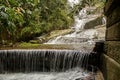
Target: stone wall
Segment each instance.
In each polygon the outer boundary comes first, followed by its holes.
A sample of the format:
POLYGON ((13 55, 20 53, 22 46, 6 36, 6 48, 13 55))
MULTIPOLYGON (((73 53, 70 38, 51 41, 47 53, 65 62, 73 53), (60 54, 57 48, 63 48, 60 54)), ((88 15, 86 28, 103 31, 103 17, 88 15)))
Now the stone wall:
POLYGON ((105 51, 101 58, 102 60, 101 65, 102 63, 101 67, 102 73, 103 71, 103 75, 105 79, 106 80, 120 80, 120 0, 107 0, 105 8, 105 14, 107 18, 107 26, 106 37, 105 48, 104 46, 105 51))

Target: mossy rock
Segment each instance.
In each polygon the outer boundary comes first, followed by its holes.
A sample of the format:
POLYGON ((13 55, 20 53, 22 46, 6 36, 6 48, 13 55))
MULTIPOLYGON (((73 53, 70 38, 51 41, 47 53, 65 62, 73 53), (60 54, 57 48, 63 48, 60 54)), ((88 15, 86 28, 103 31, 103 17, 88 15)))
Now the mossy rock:
POLYGON ((50 33, 46 36, 47 41, 48 40, 55 37, 62 35, 68 34, 73 32, 73 30, 71 29, 67 29, 63 30, 55 30, 50 33))

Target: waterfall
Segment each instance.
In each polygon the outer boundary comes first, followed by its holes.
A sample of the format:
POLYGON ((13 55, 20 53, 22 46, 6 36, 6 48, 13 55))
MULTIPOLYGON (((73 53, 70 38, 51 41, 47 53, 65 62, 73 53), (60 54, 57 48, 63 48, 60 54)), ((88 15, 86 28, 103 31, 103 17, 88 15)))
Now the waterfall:
POLYGON ((80 2, 80 0, 68 0, 68 3, 73 9, 74 5, 81 3, 80 2))
POLYGON ((88 14, 87 13, 87 8, 83 8, 83 9, 79 11, 79 14, 74 16, 74 22, 75 20, 73 27, 70 28, 74 30, 74 32, 69 34, 63 35, 61 35, 57 37, 50 40, 46 43, 44 44, 79 44, 85 42, 90 43, 91 45, 91 40, 93 44, 94 43, 92 39, 97 36, 98 36, 98 32, 94 29, 84 29, 84 27, 86 23, 91 21, 95 19, 97 19, 95 18, 99 16, 98 15, 88 14))
MULTIPOLYGON (((94 77, 94 71, 90 71, 90 73, 88 69, 92 67, 92 69, 98 64, 99 60, 98 55, 97 56, 96 52, 92 52, 91 49, 88 49, 85 47, 84 46, 81 50, 79 46, 78 47, 79 43, 82 43, 87 42, 91 44, 90 47, 94 47, 92 46, 94 42, 92 39, 95 38, 93 37, 98 35, 98 33, 93 29, 85 30, 84 27, 86 23, 96 18, 96 15, 87 14, 87 10, 88 9, 84 8, 78 13, 79 14, 74 16, 74 24, 71 28, 75 31, 74 32, 69 34, 63 35, 61 35, 55 38, 48 41, 47 44, 76 44, 71 46, 79 49, 77 50, 45 50, 33 49, 27 50, 23 49, 7 50, 0 50, 0 73, 8 73, 6 74, 0 74, 0 80, 96 80, 92 77, 94 77), (11 74, 11 73, 15 73, 16 74, 11 74), (90 54, 93 53, 92 55, 90 54), (75 71, 74 69, 75 67, 75 71), (92 72, 92 76, 91 74, 92 72)), ((73 8, 75 4, 79 4, 81 0, 68 0, 68 4, 73 8)), ((103 24, 106 24, 105 18, 103 18, 103 24)))
MULTIPOLYGON (((104 16, 102 20, 102 18, 100 14, 94 12, 96 8, 97 7, 91 7, 85 6, 85 7, 80 10, 79 10, 78 14, 74 15, 74 23, 72 27, 71 25, 71 28, 74 32, 64 35, 61 35, 49 40, 48 42, 44 43, 45 44, 79 44, 84 43, 88 45, 95 44, 95 41, 98 40, 105 40, 104 35, 102 39, 100 35, 99 34, 99 33, 101 34, 105 34, 100 32, 102 31, 95 29, 96 26, 104 25, 106 24, 106 20, 104 16), (83 43, 82 41, 83 39, 83 43)), ((81 5, 83 0, 68 0, 68 5, 72 7, 70 8, 71 10, 75 7, 74 6, 79 4, 80 5, 81 5)))
POLYGON ((103 17, 102 22, 103 25, 106 25, 106 19, 107 18, 103 17))
POLYGON ((45 72, 52 71, 50 72, 55 71, 63 71, 74 68, 74 67, 85 68, 86 68, 88 64, 87 64, 90 53, 89 51, 85 51, 69 50, 0 50, 0 71, 1 73, 8 72, 29 72, 38 71, 36 72, 40 71, 45 72))

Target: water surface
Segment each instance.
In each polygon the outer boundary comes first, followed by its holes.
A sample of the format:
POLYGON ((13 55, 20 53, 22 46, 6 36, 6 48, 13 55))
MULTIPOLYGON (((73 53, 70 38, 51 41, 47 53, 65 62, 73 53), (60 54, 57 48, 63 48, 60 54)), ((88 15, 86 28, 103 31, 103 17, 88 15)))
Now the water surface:
POLYGON ((85 71, 78 68, 77 68, 73 70, 69 70, 65 72, 42 72, 36 73, 38 72, 34 73, 14 73, 4 74, 0 74, 0 80, 94 80, 94 76, 92 72, 85 71))

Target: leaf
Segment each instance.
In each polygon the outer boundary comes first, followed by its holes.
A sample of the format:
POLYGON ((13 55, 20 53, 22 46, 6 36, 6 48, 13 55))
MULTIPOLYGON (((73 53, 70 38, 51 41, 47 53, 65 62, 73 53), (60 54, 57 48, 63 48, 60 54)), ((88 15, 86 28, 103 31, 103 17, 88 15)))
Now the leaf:
POLYGON ((32 14, 32 11, 28 10, 27 11, 28 14, 32 14))
POLYGON ((0 17, 3 19, 8 19, 8 15, 5 13, 4 12, 0 12, 0 17))

